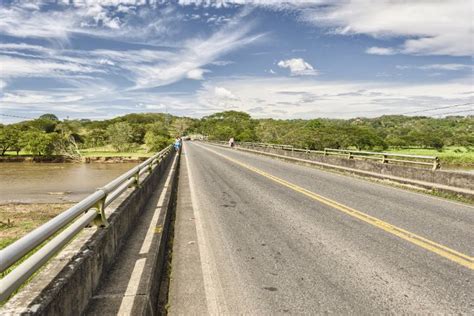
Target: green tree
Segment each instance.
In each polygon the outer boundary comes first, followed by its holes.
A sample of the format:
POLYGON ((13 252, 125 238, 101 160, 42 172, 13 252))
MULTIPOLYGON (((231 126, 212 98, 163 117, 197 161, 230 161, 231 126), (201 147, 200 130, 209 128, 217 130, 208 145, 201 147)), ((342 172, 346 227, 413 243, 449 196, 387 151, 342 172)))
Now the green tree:
POLYGON ((131 149, 134 145, 133 140, 134 140, 133 129, 129 123, 125 122, 119 122, 111 125, 107 128, 107 133, 109 142, 116 151, 127 151, 131 149))
POLYGON ((171 138, 168 131, 164 125, 164 124, 158 122, 147 125, 147 131, 145 135, 145 144, 147 145, 148 151, 159 151, 164 148, 171 143, 171 138))
POLYGON ((84 135, 85 140, 84 141, 86 147, 98 147, 103 146, 106 144, 108 137, 106 130, 95 128, 94 128, 84 135))
MULTIPOLYGON (((16 150, 19 146, 19 142, 20 134, 16 126, 12 125, 1 125, 0 128, 0 153, 3 157, 5 155, 6 151, 11 150, 16 150)), ((20 151, 18 150, 17 154, 20 151)))
POLYGON ((257 140, 255 129, 256 125, 256 121, 252 120, 249 114, 243 112, 233 111, 226 111, 224 112, 216 113, 206 117, 202 118, 201 128, 201 132, 208 135, 210 139, 227 140, 231 137, 233 137, 238 141, 252 141, 257 140))
POLYGON ((30 152, 35 156, 49 156, 53 154, 55 149, 55 142, 61 137, 56 133, 46 133, 42 131, 36 130, 30 130, 22 135, 21 141, 26 151, 30 152))
POLYGON ((58 121, 49 119, 50 118, 39 118, 28 122, 28 125, 35 129, 43 131, 47 133, 51 133, 55 131, 56 126, 58 123, 58 121))
POLYGON ((44 114, 39 117, 39 119, 43 119, 48 120, 59 122, 59 120, 57 116, 55 114, 47 113, 48 114, 44 114))

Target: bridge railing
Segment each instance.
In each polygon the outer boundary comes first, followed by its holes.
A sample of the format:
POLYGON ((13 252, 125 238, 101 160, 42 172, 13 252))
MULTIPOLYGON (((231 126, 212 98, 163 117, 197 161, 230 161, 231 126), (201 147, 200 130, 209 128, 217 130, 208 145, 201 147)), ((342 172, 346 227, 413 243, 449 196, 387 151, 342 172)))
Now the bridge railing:
POLYGON ((318 154, 327 156, 331 156, 329 155, 344 157, 348 159, 360 159, 380 161, 382 163, 398 163, 432 167, 432 170, 436 170, 440 168, 440 162, 438 157, 434 156, 415 155, 380 152, 362 151, 339 149, 326 148, 323 150, 313 150, 298 148, 289 145, 273 144, 263 143, 241 142, 237 144, 253 147, 269 148, 278 149, 295 152, 302 152, 318 154))
POLYGON ((18 265, 1 280, 0 295, 0 302, 4 301, 44 264, 86 226, 92 223, 102 227, 108 225, 105 208, 120 196, 126 190, 130 187, 140 187, 140 177, 145 173, 151 173, 154 169, 172 149, 172 145, 164 149, 96 191, 65 211, 0 251, 0 273, 3 273, 44 242, 49 238, 54 237, 45 243, 41 248, 18 265))

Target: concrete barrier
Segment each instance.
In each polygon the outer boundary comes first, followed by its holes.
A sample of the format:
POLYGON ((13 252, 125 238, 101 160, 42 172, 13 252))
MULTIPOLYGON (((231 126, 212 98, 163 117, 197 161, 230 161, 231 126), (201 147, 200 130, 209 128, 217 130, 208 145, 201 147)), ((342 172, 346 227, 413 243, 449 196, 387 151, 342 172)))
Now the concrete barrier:
MULTIPOLYGON (((173 150, 152 173, 144 179, 139 188, 130 192, 112 204, 108 212, 109 226, 102 228, 90 227, 82 232, 38 273, 31 281, 14 296, 0 309, 0 315, 81 315, 85 310, 93 294, 98 288, 101 282, 116 259, 124 242, 133 229, 135 223, 163 175, 176 155, 173 150)), ((172 175, 171 188, 165 198, 166 211, 160 217, 159 222, 163 228, 160 234, 156 234, 153 241, 154 251, 151 259, 156 264, 150 271, 147 284, 150 294, 147 300, 156 300, 161 277, 169 223, 169 212, 174 205, 177 183, 177 167, 172 175)), ((154 314, 153 310, 158 304, 154 301, 149 301, 142 305, 133 306, 137 314, 154 314)))
POLYGON ((303 164, 316 166, 327 169, 332 169, 348 173, 356 174, 361 176, 388 180, 399 183, 456 195, 474 201, 474 174, 438 170, 434 171, 426 168, 417 168, 413 167, 389 164, 364 160, 351 159, 329 156, 317 155, 313 153, 301 152, 272 148, 259 147, 255 148, 244 145, 239 145, 236 149, 269 156, 274 158, 283 159, 303 164))

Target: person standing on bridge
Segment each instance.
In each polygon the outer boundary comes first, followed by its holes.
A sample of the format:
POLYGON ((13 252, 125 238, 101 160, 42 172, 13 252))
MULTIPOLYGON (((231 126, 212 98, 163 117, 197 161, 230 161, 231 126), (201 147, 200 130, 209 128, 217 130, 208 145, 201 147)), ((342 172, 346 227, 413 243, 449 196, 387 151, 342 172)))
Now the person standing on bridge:
POLYGON ((179 137, 177 137, 174 143, 174 145, 175 151, 179 151, 179 150, 181 146, 181 138, 179 137))
POLYGON ((232 136, 229 140, 229 145, 232 149, 235 145, 235 141, 233 137, 232 136))

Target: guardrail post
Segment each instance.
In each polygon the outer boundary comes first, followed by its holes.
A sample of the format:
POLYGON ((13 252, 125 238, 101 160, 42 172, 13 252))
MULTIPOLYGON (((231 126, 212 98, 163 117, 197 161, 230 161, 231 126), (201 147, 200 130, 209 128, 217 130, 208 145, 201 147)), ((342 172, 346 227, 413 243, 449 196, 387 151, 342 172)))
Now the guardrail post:
POLYGON ((137 188, 141 187, 140 186, 140 181, 139 183, 140 175, 140 169, 138 169, 136 173, 135 173, 133 177, 134 177, 134 181, 131 186, 137 188))
POLYGON ((328 154, 327 150, 328 149, 324 148, 324 156, 327 156, 328 154))
POLYGON ((95 209, 97 214, 93 221, 93 222, 96 226, 103 227, 107 227, 109 223, 108 222, 105 213, 105 203, 107 195, 106 193, 103 198, 97 202, 97 204, 92 208, 95 209))
POLYGON ((147 169, 148 173, 151 174, 153 170, 153 165, 156 161, 156 159, 154 159, 148 164, 147 169))
POLYGON ((440 168, 440 162, 438 157, 435 157, 433 164, 433 166, 432 170, 434 171, 440 168))
POLYGON ((348 153, 348 157, 346 158, 350 159, 353 159, 352 153, 350 150, 348 153))
POLYGON ((383 154, 382 161, 382 163, 388 163, 387 156, 386 154, 383 154))

